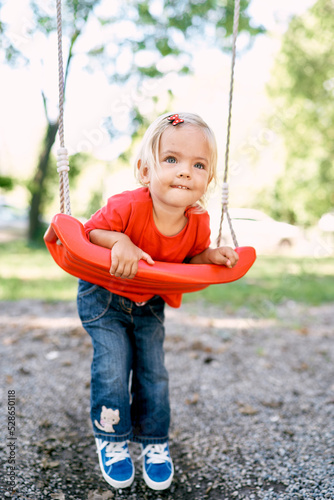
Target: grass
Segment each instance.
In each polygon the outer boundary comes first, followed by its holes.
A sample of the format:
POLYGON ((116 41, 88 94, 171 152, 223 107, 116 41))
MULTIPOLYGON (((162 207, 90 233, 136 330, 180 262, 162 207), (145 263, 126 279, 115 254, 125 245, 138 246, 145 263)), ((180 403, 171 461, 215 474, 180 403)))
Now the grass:
POLYGON ((77 279, 67 274, 56 265, 47 250, 45 246, 30 246, 21 240, 13 242, 0 244, 0 300, 8 300, 12 301, 29 298, 30 299, 41 299, 49 301, 64 300, 74 300, 76 295, 77 283, 77 279))
MULTIPOLYGON (((255 264, 244 278, 236 282, 228 284, 211 286, 200 292, 184 295, 184 302, 189 302, 200 299, 215 304, 224 304, 236 309, 244 305, 258 311, 265 310, 267 316, 270 312, 271 307, 283 301, 290 300, 312 305, 317 305, 327 302, 334 302, 334 288, 333 284, 334 272, 333 260, 329 258, 317 259, 313 258, 282 256, 259 256, 255 264)), ((63 300, 76 300, 77 279, 63 272, 54 262, 44 246, 31 247, 23 241, 0 243, 0 300, 8 300, 13 301, 26 298, 50 301, 63 300)))
MULTIPOLYGON (((270 308, 269 305, 275 305, 287 300, 291 300, 311 305, 319 305, 326 302, 334 302, 334 288, 333 284, 334 272, 333 260, 329 258, 319 259, 308 257, 272 256, 258 256, 256 262, 244 278, 229 284, 211 286, 200 293, 202 298, 213 304, 227 304, 237 308, 245 305, 253 309, 270 308)), ((192 299, 196 298, 200 294, 194 293, 192 299)))

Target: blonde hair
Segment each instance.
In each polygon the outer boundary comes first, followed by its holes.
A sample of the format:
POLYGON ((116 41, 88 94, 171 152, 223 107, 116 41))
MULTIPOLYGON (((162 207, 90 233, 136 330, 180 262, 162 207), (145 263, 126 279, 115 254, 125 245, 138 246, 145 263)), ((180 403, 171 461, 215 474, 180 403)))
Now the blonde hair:
MULTIPOLYGON (((145 185, 141 178, 141 170, 145 167, 151 168, 158 173, 159 165, 159 153, 160 139, 164 131, 169 127, 174 126, 166 119, 173 114, 167 113, 157 118, 148 128, 145 133, 135 162, 135 174, 138 181, 143 185, 145 185)), ((201 117, 196 114, 184 112, 185 113, 179 113, 179 117, 184 120, 184 122, 175 126, 180 127, 191 125, 201 128, 204 132, 208 141, 211 153, 209 160, 209 169, 208 186, 212 180, 216 181, 217 171, 217 147, 215 137, 212 130, 201 117)))

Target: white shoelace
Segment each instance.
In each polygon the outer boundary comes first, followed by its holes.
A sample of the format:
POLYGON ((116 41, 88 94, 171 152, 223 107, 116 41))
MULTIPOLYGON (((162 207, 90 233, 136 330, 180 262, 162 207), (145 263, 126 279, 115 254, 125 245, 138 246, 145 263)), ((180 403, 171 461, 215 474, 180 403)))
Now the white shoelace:
POLYGON ((129 451, 127 447, 124 448, 127 442, 111 442, 100 440, 98 440, 98 448, 100 452, 106 447, 105 456, 110 459, 104 463, 108 466, 130 457, 129 451))
POLYGON ((171 462, 171 458, 170 458, 166 442, 165 444, 159 444, 147 445, 144 449, 139 458, 139 459, 145 456, 147 456, 147 464, 151 463, 158 464, 167 462, 171 462))

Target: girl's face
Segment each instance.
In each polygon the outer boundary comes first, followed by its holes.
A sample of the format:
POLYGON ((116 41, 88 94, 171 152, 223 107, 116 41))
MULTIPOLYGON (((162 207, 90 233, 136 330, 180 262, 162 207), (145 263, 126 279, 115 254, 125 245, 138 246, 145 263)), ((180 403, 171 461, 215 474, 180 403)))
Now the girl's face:
POLYGON ((210 146, 207 138, 204 132, 198 127, 191 125, 184 124, 168 127, 160 137, 159 155, 160 169, 156 172, 148 168, 144 168, 142 178, 143 182, 149 185, 151 194, 154 205, 158 204, 166 208, 185 208, 194 204, 200 200, 206 191, 208 186, 209 176, 210 146))

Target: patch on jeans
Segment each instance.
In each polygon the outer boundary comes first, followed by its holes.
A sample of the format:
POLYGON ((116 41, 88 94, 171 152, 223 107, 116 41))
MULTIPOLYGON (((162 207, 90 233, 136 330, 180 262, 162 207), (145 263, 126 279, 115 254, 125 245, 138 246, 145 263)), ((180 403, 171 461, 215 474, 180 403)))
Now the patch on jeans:
POLYGON ((118 410, 109 409, 104 406, 102 406, 101 416, 100 419, 100 423, 95 420, 94 423, 97 428, 103 431, 108 432, 115 432, 113 425, 117 425, 119 423, 120 419, 119 414, 119 410, 117 409, 118 410))

